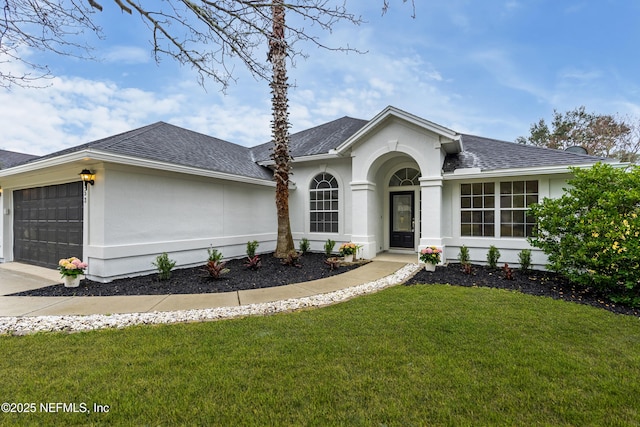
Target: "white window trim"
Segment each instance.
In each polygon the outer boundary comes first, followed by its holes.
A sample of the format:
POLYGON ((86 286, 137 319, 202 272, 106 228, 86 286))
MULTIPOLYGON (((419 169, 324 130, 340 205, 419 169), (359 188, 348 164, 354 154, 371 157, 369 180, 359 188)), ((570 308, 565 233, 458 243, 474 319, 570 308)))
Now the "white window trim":
POLYGON ((304 223, 305 233, 306 233, 317 238, 334 238, 344 233, 344 183, 339 173, 336 171, 330 168, 323 167, 316 170, 311 173, 306 183, 304 215, 305 213, 304 223), (322 173, 331 174, 335 179, 338 186, 338 232, 311 232, 311 213, 310 204, 311 200, 310 196, 311 192, 311 185, 316 177, 322 173))
MULTIPOLYGON (((457 212, 454 224, 455 229, 460 239, 484 240, 491 239, 522 241, 527 241, 527 236, 522 237, 506 236, 501 236, 501 213, 503 209, 500 197, 500 184, 503 182, 534 181, 538 181, 538 204, 544 197, 548 197, 548 182, 538 177, 503 177, 499 179, 476 179, 472 181, 456 182, 453 194, 455 206, 454 212, 457 212), (463 210, 461 204, 461 184, 473 184, 476 183, 494 183, 494 209, 494 236, 468 236, 462 234, 461 214, 463 210)), ((512 208, 503 208, 509 210, 515 210, 512 208)))

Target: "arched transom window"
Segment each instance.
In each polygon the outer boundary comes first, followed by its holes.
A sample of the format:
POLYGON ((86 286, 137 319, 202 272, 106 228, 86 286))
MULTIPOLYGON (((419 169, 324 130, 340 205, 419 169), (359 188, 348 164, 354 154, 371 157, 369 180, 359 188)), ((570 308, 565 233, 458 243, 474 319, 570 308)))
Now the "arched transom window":
POLYGON ((389 182, 389 187, 402 186, 415 186, 419 185, 420 172, 413 168, 404 168, 397 171, 391 178, 389 182))
POLYGON ((338 233, 338 218, 339 214, 338 207, 338 183, 334 176, 328 173, 321 173, 314 177, 310 185, 310 232, 317 232, 338 233))

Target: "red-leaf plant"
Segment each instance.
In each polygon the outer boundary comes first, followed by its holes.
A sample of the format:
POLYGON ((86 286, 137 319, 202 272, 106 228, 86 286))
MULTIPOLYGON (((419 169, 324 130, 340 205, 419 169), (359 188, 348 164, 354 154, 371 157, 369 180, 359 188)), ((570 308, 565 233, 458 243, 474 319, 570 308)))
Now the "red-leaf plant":
POLYGON ((252 270, 256 270, 261 267, 261 261, 260 256, 256 255, 252 257, 248 256, 247 260, 245 260, 245 264, 244 265, 248 268, 252 270))

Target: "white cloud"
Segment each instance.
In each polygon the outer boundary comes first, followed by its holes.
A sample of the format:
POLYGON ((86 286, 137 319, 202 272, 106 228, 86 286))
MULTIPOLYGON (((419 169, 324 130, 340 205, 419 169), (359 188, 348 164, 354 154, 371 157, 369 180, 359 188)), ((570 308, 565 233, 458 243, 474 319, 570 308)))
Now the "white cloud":
POLYGON ((382 95, 386 95, 388 96, 394 93, 395 85, 392 83, 381 79, 376 77, 369 78, 369 86, 382 92, 382 95))
POLYGON ((578 82, 587 83, 602 77, 602 71, 593 69, 589 70, 584 70, 576 68, 571 67, 560 71, 559 76, 560 80, 561 79, 573 80, 578 82))
POLYGON ((253 146, 270 141, 270 124, 271 116, 269 110, 263 110, 249 106, 234 105, 233 99, 222 104, 200 105, 193 109, 190 114, 182 114, 171 119, 172 124, 183 127, 228 141, 246 146, 253 146))
POLYGON ((5 149, 36 154, 45 154, 108 136, 159 120, 166 114, 174 113, 185 107, 186 101, 182 95, 163 96, 137 89, 121 88, 114 84, 83 79, 58 77, 53 79, 49 87, 39 89, 14 87, 12 91, 0 91, 0 127, 3 131, 0 145, 5 149))
POLYGON ((517 66, 515 61, 511 59, 510 54, 507 50, 497 48, 473 52, 469 57, 493 76, 498 85, 502 85, 512 89, 525 92, 535 97, 539 100, 548 100, 552 97, 548 90, 541 85, 534 81, 529 72, 522 70, 517 66))
POLYGON ((147 63, 151 61, 151 56, 148 50, 133 46, 112 46, 106 53, 103 58, 106 62, 110 63, 133 64, 147 63))

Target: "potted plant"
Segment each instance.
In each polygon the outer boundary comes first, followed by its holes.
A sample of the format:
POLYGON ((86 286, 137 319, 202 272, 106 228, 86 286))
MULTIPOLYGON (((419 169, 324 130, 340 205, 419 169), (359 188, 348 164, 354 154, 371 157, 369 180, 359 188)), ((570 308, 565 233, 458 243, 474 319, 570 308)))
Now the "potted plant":
POLYGON ((419 256, 421 261, 425 263, 425 271, 435 271, 436 264, 440 263, 440 257, 443 250, 435 246, 431 246, 422 249, 419 256))
POLYGON ((86 269, 88 264, 75 257, 72 257, 67 259, 61 259, 58 264, 58 268, 64 280, 64 287, 78 287, 80 282, 80 277, 77 276, 84 274, 84 269, 86 269))
POLYGON ((350 242, 346 243, 345 243, 340 246, 339 251, 340 255, 344 257, 344 261, 347 262, 353 262, 354 260, 354 256, 360 247, 354 243, 350 242))

